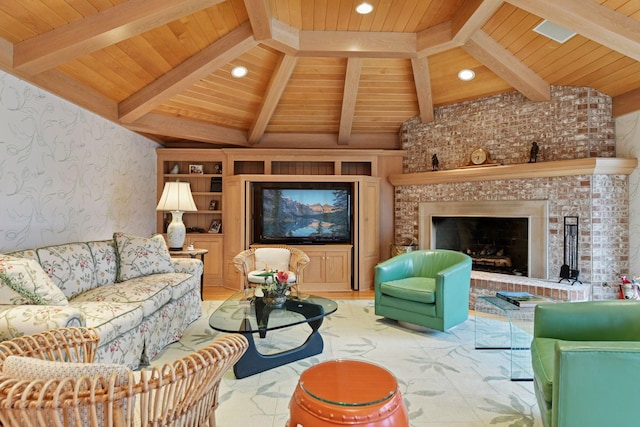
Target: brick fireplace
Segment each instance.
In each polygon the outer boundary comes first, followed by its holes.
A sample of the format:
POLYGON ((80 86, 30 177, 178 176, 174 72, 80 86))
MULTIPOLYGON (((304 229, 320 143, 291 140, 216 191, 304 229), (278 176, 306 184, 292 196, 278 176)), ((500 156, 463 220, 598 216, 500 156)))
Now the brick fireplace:
MULTIPOLYGON (((523 219, 526 224, 524 237, 526 248, 526 259, 524 263, 526 270, 521 274, 527 277, 546 279, 548 267, 547 261, 548 209, 548 202, 544 200, 522 201, 507 201, 447 202, 424 202, 419 204, 419 240, 420 248, 428 249, 445 247, 437 244, 436 233, 436 220, 442 218, 493 218, 492 226, 501 227, 504 222, 498 220, 523 219)), ((446 249, 461 250, 472 250, 476 253, 478 248, 474 248, 473 244, 488 245, 497 243, 494 236, 492 242, 485 240, 477 240, 478 236, 473 236, 468 239, 461 239, 462 247, 450 247, 446 249)), ((509 244, 503 243, 498 249, 503 249, 509 244)), ((475 257, 480 257, 474 253, 475 257)))
MULTIPOLYGON (((473 207, 485 204, 507 203, 516 206, 537 202, 546 203, 547 215, 543 231, 532 233, 544 237, 547 258, 545 262, 542 252, 532 252, 532 264, 543 264, 541 271, 537 266, 530 279, 511 278, 498 281, 512 288, 547 283, 552 292, 557 292, 560 269, 563 263, 563 220, 565 216, 577 216, 579 220, 579 267, 581 281, 594 285, 588 296, 595 299, 616 297, 614 288, 602 287, 603 283, 617 281, 617 274, 628 272, 628 175, 636 164, 635 159, 615 159, 614 121, 612 120, 610 98, 590 88, 552 87, 551 102, 533 103, 516 93, 491 97, 436 109, 434 122, 422 124, 417 117, 405 123, 400 134, 406 155, 403 174, 388 177, 395 188, 396 241, 418 238, 420 247, 430 247, 431 231, 421 231, 423 206, 432 206, 433 211, 440 212, 451 203, 461 203, 473 207), (461 168, 468 164, 469 154, 475 147, 484 147, 499 166, 483 168, 461 168), (541 148, 537 164, 528 163, 530 146, 535 140, 541 148), (431 156, 437 153, 440 171, 431 171, 431 156)), ((492 288, 491 276, 474 272, 485 287, 492 288)), ((571 285, 560 284, 560 289, 571 285)))

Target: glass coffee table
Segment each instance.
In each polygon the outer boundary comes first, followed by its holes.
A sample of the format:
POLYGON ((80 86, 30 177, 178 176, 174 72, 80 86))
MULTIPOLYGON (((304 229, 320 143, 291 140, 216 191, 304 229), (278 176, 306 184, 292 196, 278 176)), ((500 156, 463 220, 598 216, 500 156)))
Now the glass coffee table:
POLYGON ((234 373, 237 378, 244 378, 295 361, 321 353, 324 347, 324 342, 318 330, 322 323, 324 318, 337 310, 337 303, 329 299, 313 295, 305 294, 300 297, 290 295, 282 308, 276 308, 265 305, 260 297, 255 297, 251 294, 247 295, 246 291, 240 291, 230 297, 210 316, 209 323, 210 327, 218 331, 243 334, 249 340, 249 346, 243 357, 234 365, 234 373), (311 333, 303 344, 295 348, 275 354, 261 354, 256 347, 253 334, 258 334, 260 338, 265 338, 268 332, 293 326, 306 323, 311 327, 311 333))
POLYGON ((475 305, 475 350, 490 350, 505 349, 510 351, 510 376, 512 381, 531 381, 533 377, 531 361, 530 346, 533 336, 533 324, 535 307, 522 308, 508 302, 496 296, 478 296, 475 305))

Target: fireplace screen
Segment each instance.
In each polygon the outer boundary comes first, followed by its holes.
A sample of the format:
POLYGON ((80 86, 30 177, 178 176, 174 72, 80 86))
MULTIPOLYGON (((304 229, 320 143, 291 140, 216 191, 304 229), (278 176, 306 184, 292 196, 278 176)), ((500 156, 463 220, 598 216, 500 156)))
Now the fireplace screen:
POLYGON ((461 251, 472 257, 474 270, 524 276, 528 275, 529 222, 527 218, 466 217, 432 217, 435 241, 435 248, 461 251))

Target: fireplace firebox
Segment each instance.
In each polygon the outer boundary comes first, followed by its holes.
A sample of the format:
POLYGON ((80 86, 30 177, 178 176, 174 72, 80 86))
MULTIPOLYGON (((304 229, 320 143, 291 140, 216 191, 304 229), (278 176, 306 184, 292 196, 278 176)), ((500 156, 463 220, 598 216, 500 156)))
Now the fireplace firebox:
POLYGON ((528 276, 528 218, 467 217, 432 217, 435 239, 435 248, 460 251, 467 254, 472 258, 474 270, 523 276, 528 276))
POLYGON ((419 249, 446 248, 465 252, 472 256, 474 264, 473 269, 508 274, 513 274, 548 280, 547 270, 548 254, 548 200, 504 200, 503 201, 423 202, 419 204, 419 249))

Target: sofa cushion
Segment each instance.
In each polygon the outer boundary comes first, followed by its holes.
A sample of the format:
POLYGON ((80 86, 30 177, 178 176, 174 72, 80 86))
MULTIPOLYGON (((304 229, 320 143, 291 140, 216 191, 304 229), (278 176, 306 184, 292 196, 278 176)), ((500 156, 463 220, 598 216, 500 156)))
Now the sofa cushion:
MULTIPOLYGON (((72 300, 69 305, 77 308, 84 314, 86 322, 86 326, 96 328, 100 338, 100 343, 108 343, 113 341, 127 332, 133 329, 137 329, 142 322, 144 313, 141 305, 137 304, 106 302, 84 302, 80 301, 76 302, 72 300)), ((117 341, 114 345, 118 345, 117 341)))
POLYGON ((174 275, 179 273, 173 273, 171 274, 158 274, 141 277, 97 288, 86 292, 74 298, 72 302, 100 302, 131 303, 141 306, 145 317, 149 316, 171 300, 173 295, 172 285, 178 280, 172 280, 174 275))
POLYGON ((96 283, 100 286, 115 283, 117 274, 117 262, 115 244, 113 240, 106 240, 102 241, 92 241, 87 243, 93 256, 95 265, 96 283))
POLYGON ((42 267, 47 274, 69 299, 80 293, 84 292, 97 286, 95 278, 95 267, 93 257, 86 243, 72 243, 54 246, 49 246, 37 249, 37 253, 42 267))
POLYGON ((537 337, 533 339, 531 346, 531 352, 533 371, 536 378, 536 382, 540 393, 544 396, 544 400, 550 404, 552 403, 554 368, 554 359, 555 345, 558 339, 537 337))
POLYGON ((0 255, 0 304, 15 305, 27 304, 50 305, 60 306, 69 304, 64 294, 45 273, 41 266, 33 259, 18 258, 6 255, 0 255))
POLYGON ((121 232, 115 232, 114 238, 118 263, 117 280, 119 282, 158 273, 174 273, 175 269, 171 260, 170 254, 163 236, 158 234, 150 238, 146 238, 123 233, 121 232))
POLYGON ((382 294, 405 300, 431 304, 435 303, 435 279, 422 277, 410 277, 402 279, 384 282, 380 284, 380 290, 382 294))

